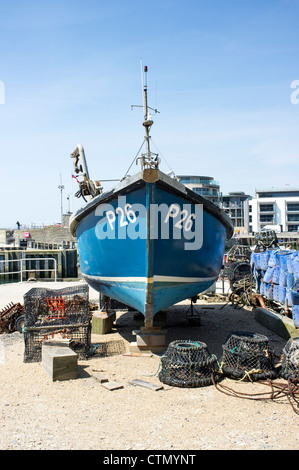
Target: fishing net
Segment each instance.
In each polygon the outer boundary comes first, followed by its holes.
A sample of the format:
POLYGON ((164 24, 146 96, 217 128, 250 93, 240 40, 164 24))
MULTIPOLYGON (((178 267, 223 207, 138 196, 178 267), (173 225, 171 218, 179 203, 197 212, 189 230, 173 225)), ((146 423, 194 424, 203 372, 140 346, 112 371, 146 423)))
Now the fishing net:
POLYGON ((283 350, 283 354, 282 358, 280 374, 282 378, 298 383, 299 381, 299 338, 290 338, 287 342, 283 350))
POLYGON ((221 376, 218 372, 219 367, 216 356, 210 354, 206 344, 187 340, 178 340, 169 344, 168 348, 165 354, 161 359, 161 370, 159 374, 159 380, 164 383, 169 385, 181 387, 198 387, 210 385, 214 382, 220 381, 221 376))
POLYGON ((126 351, 126 349, 124 341, 120 340, 116 340, 112 341, 108 341, 102 343, 92 344, 90 351, 90 355, 99 355, 104 357, 108 357, 110 356, 124 354, 126 351))
POLYGON ((256 333, 244 332, 233 332, 228 338, 223 347, 223 353, 220 368, 224 375, 240 379, 254 381, 275 378, 277 377, 277 373, 274 367, 274 355, 269 345, 268 337, 256 333))
POLYGON ((239 261, 241 262, 236 262, 232 263, 226 267, 226 276, 231 282, 231 284, 235 282, 243 279, 246 277, 251 275, 251 267, 249 263, 250 262, 243 261, 239 261))
POLYGON ((76 286, 60 289, 33 288, 24 295, 24 341, 25 345, 24 362, 37 362, 41 361, 41 353, 43 341, 58 339, 69 340, 69 347, 76 352, 79 358, 86 358, 90 347, 91 330, 89 306, 89 294, 88 285, 76 286))

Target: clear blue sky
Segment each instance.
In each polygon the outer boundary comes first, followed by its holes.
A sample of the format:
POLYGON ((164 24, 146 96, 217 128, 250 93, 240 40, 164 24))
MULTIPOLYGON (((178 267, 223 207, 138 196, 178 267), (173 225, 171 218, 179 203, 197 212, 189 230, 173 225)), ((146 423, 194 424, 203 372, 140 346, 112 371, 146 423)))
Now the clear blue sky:
MULTIPOLYGON (((60 221, 60 174, 65 188, 63 195, 64 210, 68 209, 67 196, 77 191, 70 154, 79 142, 84 146, 91 176, 96 179, 121 178, 126 172, 143 140, 142 109, 131 110, 131 104, 142 104, 140 58, 148 68, 149 104, 161 112, 155 116, 151 136, 162 156, 161 171, 168 171, 167 162, 176 174, 191 174, 212 176, 220 182, 221 192, 242 191, 254 195, 255 188, 263 186, 299 186, 299 104, 291 103, 291 83, 299 78, 299 0, 154 0, 147 2, 132 0, 58 0, 47 1, 2 0, 0 4, 0 80, 5 86, 5 103, 0 105, 0 144, 1 152, 0 227, 14 227, 17 220, 24 224, 60 221)), ((76 209, 82 203, 71 196, 71 208, 76 209)), ((131 173, 140 169, 134 165, 131 173)))

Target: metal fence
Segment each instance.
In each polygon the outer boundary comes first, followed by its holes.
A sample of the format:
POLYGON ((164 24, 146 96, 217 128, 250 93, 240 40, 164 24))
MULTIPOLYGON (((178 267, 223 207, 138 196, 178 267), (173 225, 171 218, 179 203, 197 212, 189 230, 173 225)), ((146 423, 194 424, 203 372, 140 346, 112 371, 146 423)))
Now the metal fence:
POLYGON ((55 258, 25 258, 0 260, 0 275, 20 274, 20 282, 25 282, 23 281, 28 279, 23 275, 27 272, 43 272, 54 273, 54 280, 57 281, 57 262, 55 258), (53 268, 47 267, 43 269, 35 266, 35 268, 31 267, 28 270, 26 267, 26 261, 34 261, 53 262, 53 268), (6 263, 19 263, 19 269, 12 271, 6 270, 6 263), (4 263, 4 268, 3 270, 1 262, 4 263))

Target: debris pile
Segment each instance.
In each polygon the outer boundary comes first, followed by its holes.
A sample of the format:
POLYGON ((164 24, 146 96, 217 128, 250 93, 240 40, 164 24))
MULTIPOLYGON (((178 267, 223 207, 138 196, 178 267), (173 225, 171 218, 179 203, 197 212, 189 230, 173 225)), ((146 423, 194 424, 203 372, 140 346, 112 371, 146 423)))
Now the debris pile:
POLYGON ((16 303, 10 302, 8 305, 3 308, 0 312, 0 332, 6 333, 10 333, 16 331, 16 323, 18 318, 23 315, 24 311, 24 307, 20 303, 16 303))
POLYGON ((232 303, 234 307, 247 305, 251 305, 252 280, 251 267, 250 265, 251 251, 250 247, 243 245, 234 245, 227 254, 226 263, 223 268, 221 276, 229 281, 231 293, 227 297, 228 303, 232 303))

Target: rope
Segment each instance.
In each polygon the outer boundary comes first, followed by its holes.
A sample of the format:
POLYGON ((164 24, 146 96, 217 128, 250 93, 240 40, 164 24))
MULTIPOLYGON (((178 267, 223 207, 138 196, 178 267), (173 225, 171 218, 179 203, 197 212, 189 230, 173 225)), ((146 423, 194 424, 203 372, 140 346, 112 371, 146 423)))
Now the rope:
POLYGON ((254 400, 264 400, 266 401, 270 399, 274 401, 282 398, 286 398, 291 406, 294 412, 299 415, 299 390, 297 384, 293 383, 289 380, 286 384, 280 383, 275 383, 269 379, 265 382, 263 381, 255 382, 269 387, 270 387, 270 392, 264 392, 253 394, 249 394, 236 391, 229 387, 215 382, 213 374, 210 374, 214 385, 217 390, 229 396, 254 400))
POLYGON ((259 369, 253 369, 249 371, 245 371, 245 373, 243 377, 244 378, 239 379, 239 381, 242 381, 246 379, 247 377, 251 383, 252 382, 253 382, 250 375, 256 373, 262 373, 263 371, 259 369))
POLYGON ((145 141, 145 137, 144 139, 141 146, 140 147, 137 153, 128 169, 123 178, 123 179, 126 178, 127 175, 135 161, 143 146, 145 141))
POLYGON ((150 377, 157 376, 159 373, 161 369, 162 362, 162 358, 166 357, 166 355, 165 354, 161 356, 156 373, 147 375, 144 374, 143 377, 150 377))
POLYGON ((173 169, 170 166, 168 162, 164 156, 162 156, 162 153, 160 151, 157 146, 154 142, 152 138, 151 137, 151 141, 159 154, 160 154, 165 161, 170 170, 170 171, 174 173, 173 169))

